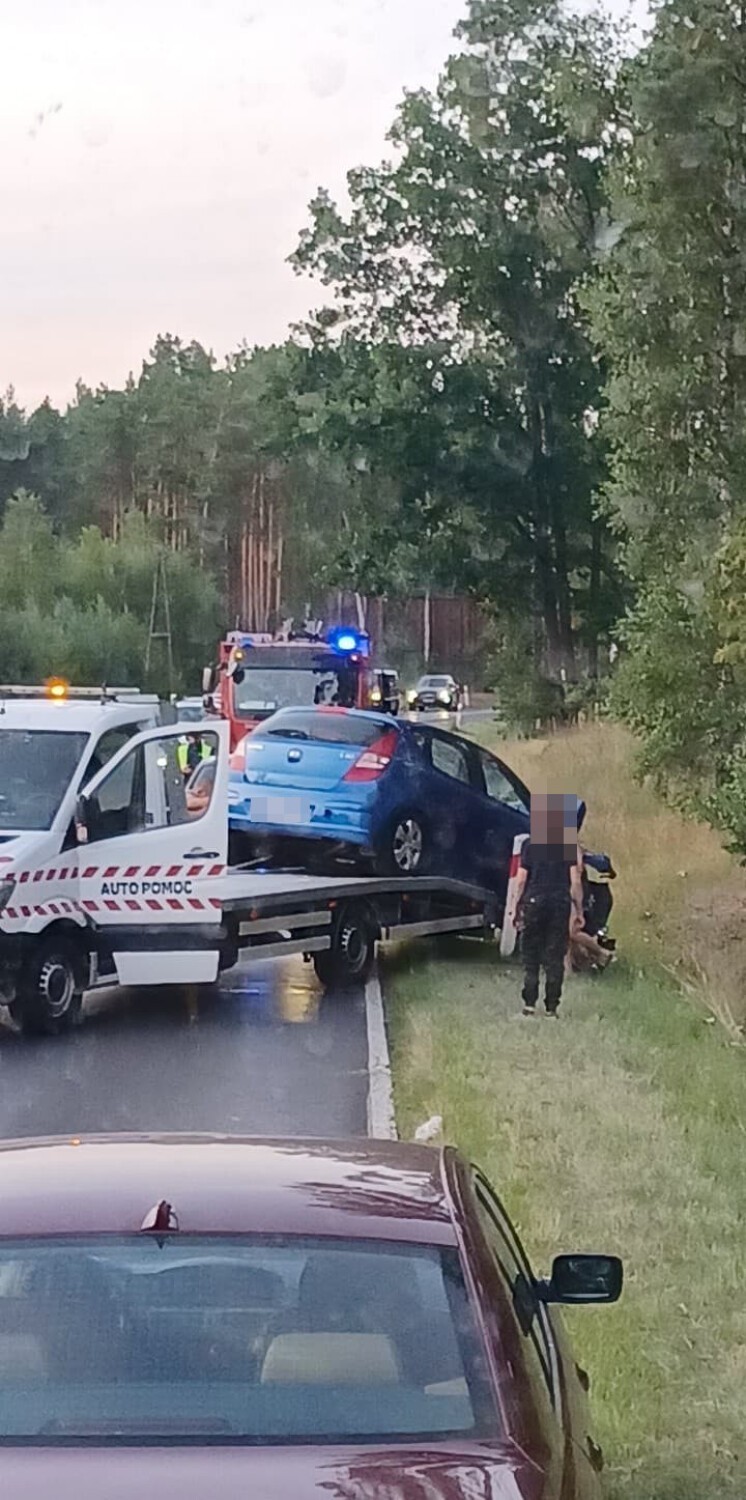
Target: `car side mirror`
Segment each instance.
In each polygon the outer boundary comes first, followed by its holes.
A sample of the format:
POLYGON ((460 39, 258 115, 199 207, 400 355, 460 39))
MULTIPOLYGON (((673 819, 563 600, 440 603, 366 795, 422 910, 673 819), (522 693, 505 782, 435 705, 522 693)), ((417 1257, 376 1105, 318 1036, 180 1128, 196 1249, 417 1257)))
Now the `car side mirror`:
POLYGON ((544 1303, 558 1303, 572 1305, 591 1303, 614 1303, 620 1298, 623 1284, 623 1267, 621 1259, 615 1256, 588 1254, 565 1254, 554 1258, 550 1280, 538 1281, 536 1288, 537 1295, 544 1303))
POLYGON ((214 686, 214 671, 212 667, 208 666, 203 669, 202 678, 202 693, 206 696, 212 693, 214 686))

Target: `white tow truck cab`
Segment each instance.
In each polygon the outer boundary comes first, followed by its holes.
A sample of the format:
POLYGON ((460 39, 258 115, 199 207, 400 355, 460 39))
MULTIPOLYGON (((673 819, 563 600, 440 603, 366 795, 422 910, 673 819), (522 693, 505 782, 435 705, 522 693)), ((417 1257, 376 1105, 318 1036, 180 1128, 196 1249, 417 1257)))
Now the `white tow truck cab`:
POLYGON ((25 1032, 60 1032, 73 1024, 80 1012, 83 993, 98 984, 137 986, 211 984, 244 953, 259 959, 298 952, 313 961, 322 983, 358 983, 368 977, 379 938, 455 933, 494 938, 510 898, 443 877, 380 878, 363 875, 320 876, 301 871, 228 868, 229 723, 217 719, 199 730, 214 758, 215 774, 205 800, 189 808, 177 748, 196 726, 183 722, 133 733, 137 716, 157 709, 137 696, 127 701, 83 705, 20 704, 14 741, 8 705, 8 739, 0 723, 0 867, 0 998, 25 1032), (96 747, 107 748, 106 734, 116 728, 124 742, 95 775, 96 747))
POLYGON ((75 818, 77 798, 81 790, 133 736, 159 723, 159 698, 126 688, 72 688, 57 678, 43 686, 0 686, 0 966, 0 1000, 14 1000, 27 942, 56 923, 80 925, 81 917, 77 909, 79 857, 75 818))

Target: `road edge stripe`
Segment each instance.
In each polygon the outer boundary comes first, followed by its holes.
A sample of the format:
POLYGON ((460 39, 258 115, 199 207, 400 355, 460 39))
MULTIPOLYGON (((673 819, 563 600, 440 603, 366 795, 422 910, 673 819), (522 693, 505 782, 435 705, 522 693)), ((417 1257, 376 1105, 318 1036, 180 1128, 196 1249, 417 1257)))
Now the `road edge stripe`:
POLYGON ((398 1139, 395 1116, 390 1058, 382 991, 378 975, 374 972, 365 983, 365 997, 368 1062, 367 1133, 373 1139, 398 1139))

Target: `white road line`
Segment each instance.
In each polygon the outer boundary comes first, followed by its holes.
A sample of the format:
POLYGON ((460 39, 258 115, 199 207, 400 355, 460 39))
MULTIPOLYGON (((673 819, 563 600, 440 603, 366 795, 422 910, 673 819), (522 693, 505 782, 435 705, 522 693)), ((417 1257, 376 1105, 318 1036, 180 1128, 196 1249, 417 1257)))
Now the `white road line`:
POLYGON ((365 995, 368 1060, 367 1132, 369 1137, 376 1139, 398 1139, 395 1118, 390 1059, 381 987, 377 974, 373 973, 365 985, 365 995))

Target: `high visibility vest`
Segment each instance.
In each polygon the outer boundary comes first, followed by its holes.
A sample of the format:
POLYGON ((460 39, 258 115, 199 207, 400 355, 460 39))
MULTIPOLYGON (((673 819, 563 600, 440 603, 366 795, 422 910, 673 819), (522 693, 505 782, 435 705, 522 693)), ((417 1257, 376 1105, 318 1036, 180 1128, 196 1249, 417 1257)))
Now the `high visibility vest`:
MULTIPOLYGON (((180 770, 185 777, 190 770, 189 757, 191 743, 187 738, 179 741, 177 749, 177 759, 180 770)), ((204 760, 209 759, 212 753, 208 745, 203 740, 200 747, 200 760, 204 760)))

